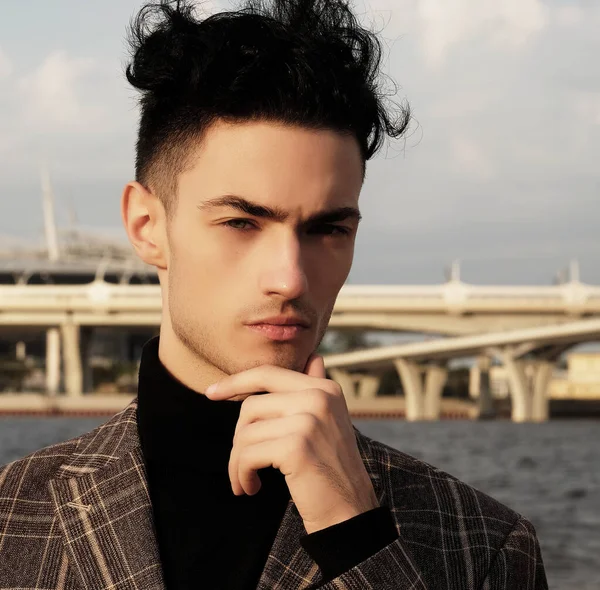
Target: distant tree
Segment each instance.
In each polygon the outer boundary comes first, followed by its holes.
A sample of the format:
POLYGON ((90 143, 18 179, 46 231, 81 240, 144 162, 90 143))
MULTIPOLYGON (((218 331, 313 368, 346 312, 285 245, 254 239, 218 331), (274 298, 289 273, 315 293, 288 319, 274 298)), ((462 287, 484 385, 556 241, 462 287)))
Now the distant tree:
POLYGON ((458 367, 449 371, 446 385, 443 392, 443 397, 451 397, 465 399, 469 398, 469 390, 470 370, 466 367, 458 367))
POLYGON ((395 366, 391 366, 383 372, 379 389, 380 395, 391 395, 402 394, 402 388, 401 381, 395 366))
POLYGON ((325 355, 330 354, 334 352, 330 344, 328 344, 323 341, 322 340, 316 351, 318 355, 325 355))
POLYGON ((365 330, 357 328, 349 328, 351 329, 336 330, 333 334, 333 340, 330 347, 332 353, 341 353, 370 348, 376 345, 377 343, 369 339, 369 335, 365 330))

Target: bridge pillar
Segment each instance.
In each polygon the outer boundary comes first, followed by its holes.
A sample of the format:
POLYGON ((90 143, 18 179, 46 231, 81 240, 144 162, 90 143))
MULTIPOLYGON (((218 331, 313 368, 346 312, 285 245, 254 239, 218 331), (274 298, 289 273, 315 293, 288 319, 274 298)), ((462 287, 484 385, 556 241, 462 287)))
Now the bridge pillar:
POLYGON ((59 392, 60 382, 61 353, 60 348, 60 334, 58 328, 54 327, 46 330, 46 393, 49 395, 55 395, 59 392))
POLYGON ((410 421, 422 420, 424 417, 424 401, 422 380, 419 368, 417 363, 403 358, 397 358, 394 362, 401 381, 405 397, 406 411, 406 419, 410 421))
POLYGON ((357 397, 357 389, 353 377, 348 371, 337 368, 327 369, 333 380, 339 384, 342 389, 345 398, 350 399, 357 397))
POLYGON ((337 368, 328 369, 333 380, 337 382, 342 388, 345 398, 371 399, 377 396, 381 381, 381 375, 377 374, 353 374, 345 370, 337 368))
POLYGON ((495 417, 495 412, 490 384, 490 377, 491 359, 486 356, 479 356, 477 361, 479 372, 479 378, 478 415, 479 419, 487 419, 495 417))
POLYGON ((541 361, 536 364, 533 381, 532 402, 532 421, 539 422, 547 421, 549 417, 549 398, 548 391, 554 368, 554 365, 548 361, 541 361))
POLYGON ((536 421, 540 422, 548 419, 548 389, 553 370, 553 364, 548 361, 540 361, 528 362, 524 360, 514 358, 508 351, 503 355, 508 378, 512 405, 512 419, 516 422, 536 421))
POLYGON ((368 374, 364 375, 360 375, 356 377, 357 381, 357 390, 358 398, 363 399, 371 399, 376 397, 381 383, 381 375, 375 374, 368 374))
POLYGON ((447 367, 436 364, 431 364, 426 367, 425 377, 424 406, 424 417, 428 420, 439 420, 441 413, 441 399, 444 386, 447 380, 448 372, 447 367))
POLYGON ((83 387, 83 376, 80 349, 80 326, 70 321, 60 325, 63 348, 64 362, 64 374, 66 394, 70 396, 77 396, 81 395, 83 387))
POLYGON ((425 380, 423 384, 422 369, 416 362, 402 358, 398 358, 394 362, 402 383, 406 404, 406 420, 413 421, 426 419, 431 420, 439 419, 441 410, 441 396, 447 377, 447 370, 444 366, 433 364, 425 366, 425 380))
POLYGON ((527 380, 527 376, 525 370, 525 361, 519 359, 515 359, 510 353, 505 353, 504 358, 512 405, 512 420, 515 422, 523 422, 531 420, 532 410, 532 402, 527 380))
POLYGON ((23 341, 19 341, 16 343, 15 350, 15 355, 17 360, 21 361, 25 361, 27 353, 26 350, 26 343, 23 341))
POLYGON ((94 332, 94 328, 91 326, 82 326, 80 329, 80 354, 82 369, 82 387, 81 391, 87 393, 93 391, 93 372, 89 360, 92 341, 94 332))

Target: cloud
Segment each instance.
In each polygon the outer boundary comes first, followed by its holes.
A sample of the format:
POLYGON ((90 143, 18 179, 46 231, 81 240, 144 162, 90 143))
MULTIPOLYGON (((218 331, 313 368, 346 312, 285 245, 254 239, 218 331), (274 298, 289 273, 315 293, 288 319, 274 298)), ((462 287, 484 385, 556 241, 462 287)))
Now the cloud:
POLYGON ((453 172, 461 175, 464 179, 485 180, 491 180, 495 174, 495 168, 491 159, 485 152, 484 148, 472 139, 465 136, 454 136, 450 143, 451 153, 453 164, 453 172))
POLYGON ((540 0, 466 0, 420 0, 416 6, 422 29, 422 45, 427 64, 434 66, 440 66, 453 46, 463 43, 474 37, 479 37, 487 44, 497 48, 508 49, 519 48, 532 37, 544 29, 548 21, 548 10, 540 0))
POLYGON ((21 117, 24 126, 42 131, 82 129, 87 131, 96 124, 103 111, 99 106, 83 102, 78 95, 77 84, 79 80, 94 71, 94 60, 79 58, 72 58, 64 51, 55 51, 46 57, 36 70, 21 78, 17 84, 17 93, 22 100, 21 117))
MULTIPOLYGON (((419 126, 400 152, 385 149, 369 163, 369 175, 360 201, 365 218, 354 276, 357 282, 401 282, 440 281, 443 265, 455 256, 465 260, 467 277, 475 281, 546 282, 567 259, 578 256, 587 268, 583 279, 600 283, 596 220, 600 214, 597 156, 600 149, 600 88, 595 57, 600 51, 600 3, 589 1, 578 4, 545 0, 355 0, 359 20, 380 32, 389 52, 383 68, 402 88, 397 100, 408 98, 419 126)), ((124 181, 129 178, 133 165, 137 109, 118 62, 123 23, 140 0, 111 4, 110 10, 120 11, 103 23, 95 22, 93 9, 82 3, 86 18, 85 44, 67 34, 75 25, 68 15, 56 17, 51 26, 66 43, 59 52, 38 37, 28 39, 27 54, 3 38, 0 54, 0 192, 12 197, 0 201, 0 231, 34 231, 39 214, 38 154, 48 152, 60 217, 63 201, 72 196, 83 224, 121 226, 117 201, 124 181), (97 57, 92 61, 78 58, 87 55, 97 57)), ((233 0, 200 1, 207 13, 232 8, 233 0)), ((29 21, 26 14, 15 33, 27 36, 29 21)))
POLYGON ((208 14, 212 14, 223 9, 222 4, 223 4, 222 0, 196 0, 192 3, 196 6, 196 11, 201 14, 204 13, 208 14))
POLYGON ((584 18, 584 12, 581 7, 572 5, 568 6, 557 6, 553 12, 553 20, 559 25, 567 27, 572 27, 581 24, 584 18))
MULTIPOLYGON (((41 159, 48 162, 57 187, 57 197, 60 198, 60 183, 64 182, 65 191, 80 200, 87 201, 85 207, 93 210, 97 208, 90 195, 95 194, 99 203, 104 198, 100 190, 94 192, 95 187, 100 186, 106 191, 106 184, 131 176, 134 131, 137 115, 130 89, 126 86, 118 60, 81 57, 84 53, 73 47, 68 50, 40 51, 29 60, 30 66, 15 60, 12 76, 0 82, 0 194, 27 195, 22 201, 0 203, 0 225, 9 218, 6 208, 16 210, 21 219, 27 220, 31 199, 38 199, 38 170, 41 159)), ((96 213, 92 216, 98 219, 103 215, 96 213)))
POLYGON ((11 74, 13 69, 12 64, 7 55, 3 51, 0 47, 0 79, 9 77, 11 74))
POLYGON ((600 92, 588 92, 586 93, 582 92, 575 95, 574 104, 576 113, 586 120, 588 122, 596 125, 600 125, 600 92))

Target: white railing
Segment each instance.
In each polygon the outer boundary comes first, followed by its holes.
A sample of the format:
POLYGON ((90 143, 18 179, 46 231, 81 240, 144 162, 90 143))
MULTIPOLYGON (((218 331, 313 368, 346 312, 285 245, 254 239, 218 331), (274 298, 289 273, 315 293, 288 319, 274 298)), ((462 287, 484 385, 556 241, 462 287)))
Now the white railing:
MULTIPOLYGON (((600 313, 600 287, 583 284, 578 282, 552 286, 488 286, 470 285, 459 282, 451 282, 441 285, 343 285, 336 303, 337 311, 410 311, 421 310, 433 312, 479 312, 542 311, 588 313, 600 313)), ((161 304, 160 285, 142 285, 114 284, 98 280, 84 285, 0 285, 0 311, 73 310, 109 309, 114 311, 159 309, 161 304)))

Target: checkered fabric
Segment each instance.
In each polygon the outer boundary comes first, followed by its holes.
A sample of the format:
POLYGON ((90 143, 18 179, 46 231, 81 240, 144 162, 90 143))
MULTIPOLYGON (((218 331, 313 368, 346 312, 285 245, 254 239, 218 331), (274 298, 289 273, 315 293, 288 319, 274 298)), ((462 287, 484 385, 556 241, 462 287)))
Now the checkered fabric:
MULTIPOLYGON (((0 589, 127 590, 165 589, 136 422, 137 400, 132 403, 106 423, 81 437, 43 449, 0 468, 0 589)), ((355 429, 359 449, 381 504, 391 507, 400 538, 342 575, 326 583, 321 583, 322 573, 298 542, 306 531, 293 501, 289 502, 257 587, 261 590, 398 590, 453 589, 512 590, 517 589, 540 590, 547 588, 540 550, 532 525, 526 519, 487 496, 435 468, 369 438, 355 429)), ((198 588, 204 588, 200 578, 198 588)))

